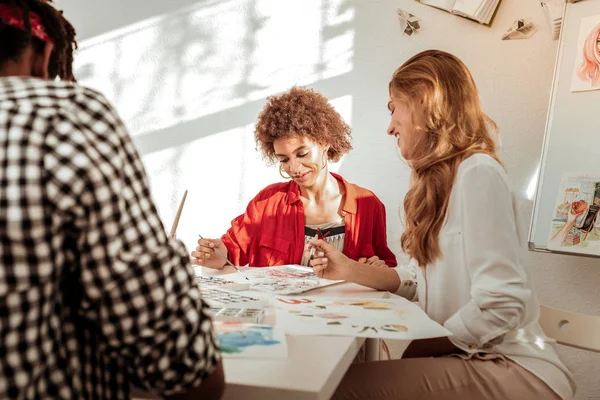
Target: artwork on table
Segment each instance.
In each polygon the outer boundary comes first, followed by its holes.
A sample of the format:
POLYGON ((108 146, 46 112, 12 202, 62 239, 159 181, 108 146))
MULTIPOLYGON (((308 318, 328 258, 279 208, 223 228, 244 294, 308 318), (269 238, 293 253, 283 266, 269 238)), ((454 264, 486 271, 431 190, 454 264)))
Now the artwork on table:
MULTIPOLYGON (((254 290, 278 295, 295 294, 341 282, 323 279, 318 278, 314 273, 310 267, 294 265, 286 265, 282 266, 257 268, 250 268, 244 272, 249 279, 250 290, 254 290)), ((224 275, 224 277, 232 280, 239 281, 239 278, 234 276, 236 274, 224 275)))
POLYGON ((287 342, 283 331, 276 326, 243 322, 235 322, 213 321, 214 328, 219 346, 224 357, 239 358, 285 358, 288 354, 287 342))
POLYGON ((218 288, 231 290, 234 291, 240 291, 249 289, 249 283, 245 282, 235 282, 218 277, 212 276, 196 276, 195 279, 202 287, 218 288))
POLYGON ((567 174, 563 177, 558 193, 555 207, 553 212, 547 249, 553 250, 592 255, 600 255, 600 175, 567 174))
POLYGON ((307 297, 275 297, 275 303, 277 324, 281 326, 287 334, 296 335, 328 335, 396 339, 408 340, 447 336, 451 333, 428 317, 418 306, 403 298, 396 296, 390 299, 334 298, 314 298, 307 297))
POLYGON ((231 307, 221 308, 212 308, 212 307, 207 310, 211 315, 213 321, 242 322, 246 322, 259 323, 263 318, 265 313, 264 309, 260 308, 235 308, 231 307))
POLYGON ((202 298, 211 308, 218 308, 227 306, 240 305, 244 307, 260 307, 268 304, 268 300, 258 298, 258 297, 244 295, 227 290, 201 286, 200 290, 202 298))
POLYGON ((575 63, 571 87, 571 91, 575 92, 595 90, 600 90, 600 14, 582 18, 581 22, 575 63))

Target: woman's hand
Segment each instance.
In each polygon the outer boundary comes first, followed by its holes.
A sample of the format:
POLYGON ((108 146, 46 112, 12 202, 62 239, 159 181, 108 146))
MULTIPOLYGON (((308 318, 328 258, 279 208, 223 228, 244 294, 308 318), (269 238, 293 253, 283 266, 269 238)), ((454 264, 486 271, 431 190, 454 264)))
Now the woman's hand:
POLYGON ((226 263, 213 249, 216 249, 227 258, 228 255, 228 251, 221 239, 199 239, 197 248, 191 253, 192 259, 192 264, 214 269, 220 269, 224 267, 226 263))
POLYGON ((315 251, 315 256, 309 263, 318 277, 331 280, 348 280, 349 274, 351 269, 350 264, 351 260, 332 246, 323 240, 310 240, 308 248, 309 253, 314 247, 315 251))
POLYGON ((388 267, 384 260, 380 260, 378 256, 373 256, 369 258, 363 257, 361 257, 358 261, 359 263, 364 264, 370 265, 376 267, 388 267))

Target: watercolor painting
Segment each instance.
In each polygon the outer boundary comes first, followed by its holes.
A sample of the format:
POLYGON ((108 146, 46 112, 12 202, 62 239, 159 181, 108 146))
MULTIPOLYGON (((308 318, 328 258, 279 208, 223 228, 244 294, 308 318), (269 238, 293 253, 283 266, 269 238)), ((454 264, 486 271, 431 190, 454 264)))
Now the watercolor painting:
POLYGON ((575 92, 595 90, 600 90, 600 14, 583 18, 582 17, 577 48, 577 52, 571 87, 571 91, 575 92))
POLYGON ((234 322, 214 321, 213 324, 219 346, 224 357, 237 358, 285 358, 288 354, 287 344, 285 335, 277 326, 242 322, 234 322))
MULTIPOLYGON (((337 283, 342 281, 335 281, 318 278, 314 273, 310 267, 295 265, 286 265, 282 266, 257 268, 250 268, 244 272, 249 279, 250 290, 253 290, 278 295, 296 294, 301 293, 317 288, 323 287, 337 283)), ((223 275, 223 277, 232 280, 239 281, 239 278, 234 276, 235 274, 223 275)))
POLYGON ((563 177, 553 212, 551 223, 551 229, 549 234, 548 249, 552 250, 592 255, 600 255, 600 175, 567 174, 563 177))
POLYGON ((327 335, 365 337, 391 339, 421 339, 426 338, 447 336, 451 333, 437 323, 433 321, 415 304, 403 298, 396 296, 389 299, 356 299, 314 298, 306 296, 301 298, 293 297, 276 297, 275 302, 277 323, 282 326, 287 334, 298 335, 327 335))

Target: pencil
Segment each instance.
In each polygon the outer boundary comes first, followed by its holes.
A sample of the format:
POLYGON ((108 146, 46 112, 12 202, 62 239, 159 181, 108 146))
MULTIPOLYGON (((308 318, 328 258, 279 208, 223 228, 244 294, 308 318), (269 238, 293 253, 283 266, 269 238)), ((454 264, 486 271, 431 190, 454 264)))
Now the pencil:
POLYGON ((182 211, 184 206, 188 191, 186 189, 183 196, 183 197, 181 201, 172 227, 169 236, 169 238, 175 238, 175 236, 178 225, 182 211))
MULTIPOLYGON (((212 248, 212 250, 214 250, 216 254, 229 264, 231 266, 247 280, 249 280, 249 278, 242 273, 232 262, 228 260, 228 258, 223 255, 216 247, 212 248)), ((200 235, 199 233, 199 236, 201 239, 205 239, 200 235)))

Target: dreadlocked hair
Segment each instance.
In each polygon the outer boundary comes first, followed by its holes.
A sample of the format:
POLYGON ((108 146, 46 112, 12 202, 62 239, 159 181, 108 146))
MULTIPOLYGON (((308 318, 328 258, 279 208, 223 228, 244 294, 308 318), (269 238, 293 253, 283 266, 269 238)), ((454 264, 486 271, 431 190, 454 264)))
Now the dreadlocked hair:
POLYGON ((43 51, 44 45, 43 41, 33 36, 31 32, 31 22, 28 13, 33 12, 37 14, 49 37, 55 44, 49 60, 48 73, 50 80, 58 77, 62 80, 75 81, 72 65, 73 61, 73 51, 77 48, 76 31, 69 21, 65 19, 62 12, 55 9, 50 0, 0 0, 0 4, 5 4, 22 11, 25 31, 17 29, 0 22, 0 64, 10 60, 16 60, 30 44, 39 52, 43 51))

